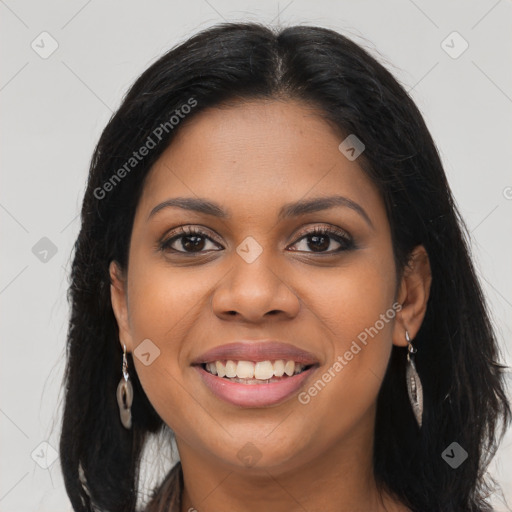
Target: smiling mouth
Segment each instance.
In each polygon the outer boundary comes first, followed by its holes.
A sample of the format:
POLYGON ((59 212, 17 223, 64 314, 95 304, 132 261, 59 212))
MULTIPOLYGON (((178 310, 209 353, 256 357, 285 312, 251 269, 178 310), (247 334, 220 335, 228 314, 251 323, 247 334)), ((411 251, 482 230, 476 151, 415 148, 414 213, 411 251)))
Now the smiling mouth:
POLYGON ((255 362, 244 360, 220 360, 208 362, 201 365, 204 370, 210 374, 232 382, 250 385, 255 385, 268 384, 285 380, 295 375, 298 375, 310 369, 313 365, 307 365, 291 360, 278 359, 273 361, 268 360, 255 362))

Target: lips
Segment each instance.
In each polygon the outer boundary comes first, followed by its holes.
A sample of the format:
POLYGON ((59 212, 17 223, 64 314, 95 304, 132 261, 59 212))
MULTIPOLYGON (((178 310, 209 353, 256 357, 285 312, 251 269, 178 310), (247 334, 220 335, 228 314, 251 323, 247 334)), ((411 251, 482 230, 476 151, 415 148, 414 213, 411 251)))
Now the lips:
POLYGON ((211 349, 193 360, 192 364, 198 372, 202 381, 216 397, 226 402, 242 407, 261 407, 275 405, 284 401, 297 392, 318 366, 318 360, 313 354, 287 343, 272 341, 240 341, 211 349), (286 366, 287 371, 276 371, 277 366, 286 366), (286 365, 275 363, 285 361, 286 365), (216 367, 222 370, 216 373, 216 367), (223 368, 228 368, 227 374, 223 368), (234 371, 238 366, 238 372, 234 371), (274 366, 274 372, 270 371, 274 366), (251 368, 256 369, 252 373, 251 368))
POLYGON ((192 365, 199 365, 220 360, 247 361, 260 362, 258 361, 292 360, 305 366, 317 364, 318 360, 313 354, 287 343, 272 341, 240 341, 213 348, 204 353, 192 361, 192 365))

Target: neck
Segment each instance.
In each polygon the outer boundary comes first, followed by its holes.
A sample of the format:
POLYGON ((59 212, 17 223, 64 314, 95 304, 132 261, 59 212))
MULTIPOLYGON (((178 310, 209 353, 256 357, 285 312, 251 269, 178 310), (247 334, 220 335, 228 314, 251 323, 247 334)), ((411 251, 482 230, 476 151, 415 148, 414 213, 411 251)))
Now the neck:
POLYGON ((198 453, 180 439, 178 443, 183 471, 184 483, 181 512, 195 511, 204 512, 243 510, 249 512, 258 512, 269 509, 269 503, 273 512, 303 512, 307 510, 321 510, 325 512, 352 512, 357 511, 392 512, 405 510, 392 501, 388 494, 380 492, 373 476, 373 429, 359 429, 349 438, 329 446, 315 457, 309 457, 304 454, 296 454, 295 461, 270 467, 248 468, 232 466, 198 453))

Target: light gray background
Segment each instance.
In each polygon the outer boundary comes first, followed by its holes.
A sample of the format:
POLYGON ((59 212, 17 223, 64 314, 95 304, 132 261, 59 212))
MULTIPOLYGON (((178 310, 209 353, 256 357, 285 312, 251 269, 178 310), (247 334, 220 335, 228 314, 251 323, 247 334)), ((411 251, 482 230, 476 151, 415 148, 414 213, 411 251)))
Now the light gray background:
MULTIPOLYGON (((289 25, 306 23, 336 29, 368 48, 408 89, 421 110, 439 148, 452 189, 469 228, 478 271, 491 307, 506 363, 511 365, 512 299, 512 176, 510 172, 512 129, 510 121, 512 109, 512 4, 511 0, 447 1, 406 0, 380 1, 285 0, 279 1, 192 0, 188 2, 72 0, 48 2, 0 0, 2 72, 0 82, 2 153, 2 182, 0 192, 1 266, 0 283, 1 326, 0 393, 0 511, 71 511, 63 486, 58 460, 51 457, 58 447, 61 389, 68 310, 66 292, 71 250, 79 228, 78 215, 90 158, 100 133, 132 81, 161 54, 196 31, 223 20, 254 20, 289 25), (58 248, 55 255, 34 254, 31 248, 45 236, 58 248), (39 36, 45 30, 58 42, 58 49, 45 60, 31 48, 32 41, 41 52, 51 49, 49 36, 39 36), (469 48, 455 59, 444 50, 458 53, 464 41, 453 37, 441 44, 455 30, 468 42, 469 48)), ((512 504, 512 435, 509 431, 491 468, 512 504)), ((496 510, 507 510, 498 503, 496 510)))

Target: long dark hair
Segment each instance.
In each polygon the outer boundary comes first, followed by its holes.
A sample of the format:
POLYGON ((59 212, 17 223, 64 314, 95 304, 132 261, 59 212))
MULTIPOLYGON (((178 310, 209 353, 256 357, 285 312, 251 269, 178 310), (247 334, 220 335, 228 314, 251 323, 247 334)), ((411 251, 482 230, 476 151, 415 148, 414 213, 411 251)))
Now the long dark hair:
MULTIPOLYGON (((139 77, 104 130, 93 154, 81 215, 81 229, 75 245, 69 292, 71 308, 67 345, 66 390, 60 449, 60 457, 66 488, 75 511, 131 512, 136 510, 141 452, 149 437, 166 427, 144 393, 135 372, 131 372, 135 396, 132 409, 133 427, 127 431, 120 423, 115 389, 121 376, 122 354, 110 298, 109 263, 114 259, 125 269, 135 210, 148 172, 181 126, 204 109, 233 99, 290 98, 319 107, 326 119, 346 134, 356 134, 366 147, 358 161, 379 189, 386 204, 397 267, 403 270, 412 248, 421 243, 428 252, 433 278, 426 316, 415 341, 417 366, 424 388, 424 420, 420 431, 415 423, 405 388, 404 348, 394 347, 378 398, 374 452, 375 479, 415 512, 490 511, 487 497, 494 488, 485 471, 510 420, 510 406, 506 398, 497 344, 470 256, 467 232, 456 208, 436 147, 416 105, 387 69, 351 40, 325 28, 298 26, 277 31, 258 24, 226 23, 203 31, 162 56, 139 77), (442 459, 442 452, 455 441, 469 454, 467 460, 455 470, 442 459), (143 159, 125 165, 150 138, 156 144, 143 159), (180 122, 173 124, 172 116, 179 116, 180 122)), ((178 510, 183 481, 179 463, 156 491, 146 510, 178 510)))

